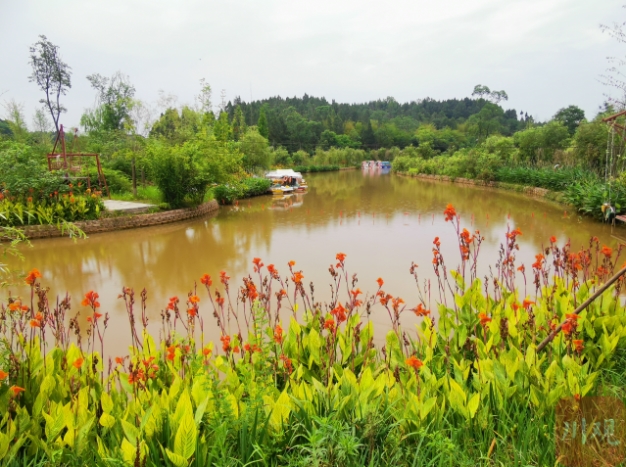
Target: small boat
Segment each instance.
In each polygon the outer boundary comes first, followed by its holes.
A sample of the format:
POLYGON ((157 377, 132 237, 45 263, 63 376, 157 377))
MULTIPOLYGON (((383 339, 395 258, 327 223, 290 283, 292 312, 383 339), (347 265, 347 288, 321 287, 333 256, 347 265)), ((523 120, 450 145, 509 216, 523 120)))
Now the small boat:
POLYGON ((296 172, 291 169, 277 169, 266 174, 265 177, 272 181, 273 185, 269 189, 272 193, 279 194, 279 189, 284 193, 292 192, 297 190, 301 192, 305 190, 308 186, 304 180, 300 172, 296 172))

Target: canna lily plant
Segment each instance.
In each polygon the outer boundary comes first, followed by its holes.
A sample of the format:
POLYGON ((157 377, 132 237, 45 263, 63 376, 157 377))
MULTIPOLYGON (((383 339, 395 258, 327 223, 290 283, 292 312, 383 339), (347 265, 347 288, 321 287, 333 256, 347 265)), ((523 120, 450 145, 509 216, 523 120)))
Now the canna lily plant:
MULTIPOLYGON (((526 268, 514 261, 520 229, 508 231, 491 278, 477 278, 477 265, 482 236, 462 228, 455 208, 449 204, 443 214, 457 234, 461 265, 456 270, 446 267, 439 238, 434 239, 432 266, 437 282, 420 287, 416 264, 410 266, 418 288, 419 302, 414 306, 384 291, 385 281, 379 277, 373 294, 367 295, 356 287, 357 277, 348 273, 346 254, 338 253, 329 268, 332 290, 330 303, 315 302, 313 287, 305 289, 303 272, 290 260, 286 275, 255 257, 252 272, 236 290, 223 270, 216 283, 206 273, 186 298, 171 297, 161 312, 162 329, 158 343, 147 331, 146 291, 137 310, 134 291, 125 287, 120 297, 126 305, 132 344, 127 355, 113 355, 104 347, 109 315, 101 310, 97 291, 86 292, 79 309, 89 313, 87 330, 68 314, 72 308, 69 296, 52 303, 36 269, 25 279, 31 290, 30 300, 12 297, 1 307, 0 324, 4 347, 0 367, 0 461, 8 465, 29 460, 56 464, 151 465, 196 466, 217 464, 258 465, 379 465, 394 459, 399 463, 431 462, 460 447, 473 460, 498 454, 503 461, 518 459, 519 420, 536 421, 536 432, 550 447, 554 406, 562 399, 621 390, 603 383, 607 372, 625 372, 621 356, 626 346, 626 312, 618 297, 624 281, 620 281, 578 315, 572 312, 610 276, 620 255, 593 239, 588 248, 574 253, 568 243, 559 248, 555 238, 536 259, 527 278, 526 268), (383 340, 376 340, 371 315, 377 309, 388 315, 391 326, 383 340), (220 344, 203 341, 207 320, 220 328, 220 344), (537 347, 560 324, 562 329, 542 352, 537 347), (420 324, 410 329, 403 324, 409 312, 420 318, 420 324), (523 295, 515 286, 524 283, 523 295), (431 294, 439 298, 431 305, 431 294)), ((524 454, 527 462, 554 462, 554 451, 549 448, 524 454)))

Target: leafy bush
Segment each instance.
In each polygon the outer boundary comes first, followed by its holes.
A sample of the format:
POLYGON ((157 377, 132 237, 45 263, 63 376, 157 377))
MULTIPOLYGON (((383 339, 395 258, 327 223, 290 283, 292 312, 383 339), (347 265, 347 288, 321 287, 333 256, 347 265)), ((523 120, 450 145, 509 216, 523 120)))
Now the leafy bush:
POLYGON ((104 210, 104 206, 99 192, 89 192, 84 195, 64 194, 42 199, 34 199, 30 198, 25 202, 0 194, 0 226, 18 226, 48 224, 56 224, 63 221, 72 222, 98 219, 104 210))
POLYGON ((213 190, 213 194, 216 200, 221 204, 232 204, 235 200, 245 198, 262 195, 267 193, 272 183, 270 180, 263 178, 250 177, 240 181, 236 181, 229 184, 216 186, 213 190))
MULTIPOLYGON (((103 172, 108 186, 111 193, 126 193, 132 191, 132 182, 124 172, 118 170, 103 168, 103 172)), ((91 187, 95 189, 99 189, 97 168, 91 168, 87 175, 90 180, 91 187)), ((106 189, 102 186, 102 192, 106 189)))
POLYGON ((189 204, 198 205, 203 201, 208 187, 208 175, 202 171, 195 160, 196 154, 190 151, 186 151, 184 147, 170 147, 158 142, 152 145, 149 150, 151 154, 151 172, 158 187, 163 195, 164 200, 173 208, 179 208, 189 204))

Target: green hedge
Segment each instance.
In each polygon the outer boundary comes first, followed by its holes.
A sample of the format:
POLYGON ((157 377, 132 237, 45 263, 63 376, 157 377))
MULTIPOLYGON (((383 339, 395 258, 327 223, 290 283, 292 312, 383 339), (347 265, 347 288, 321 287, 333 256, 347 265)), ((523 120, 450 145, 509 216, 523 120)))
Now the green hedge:
POLYGON ((214 188, 213 193, 217 201, 221 204, 232 204, 235 200, 245 198, 266 194, 272 183, 269 179, 251 177, 243 180, 224 185, 220 185, 214 188))
POLYGON ((297 172, 304 173, 321 172, 336 171, 340 170, 340 166, 336 165, 326 165, 322 166, 311 165, 307 166, 296 166, 293 170, 297 172))

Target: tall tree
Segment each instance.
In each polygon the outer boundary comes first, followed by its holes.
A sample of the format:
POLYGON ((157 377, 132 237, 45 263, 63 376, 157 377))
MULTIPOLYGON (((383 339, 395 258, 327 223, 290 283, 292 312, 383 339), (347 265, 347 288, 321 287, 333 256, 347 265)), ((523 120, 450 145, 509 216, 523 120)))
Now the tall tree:
POLYGON ((127 126, 132 125, 130 117, 130 111, 132 107, 135 88, 130 82, 128 76, 123 75, 121 72, 117 72, 111 78, 105 77, 99 74, 93 74, 86 77, 91 85, 97 92, 97 107, 90 115, 92 129, 98 129, 106 131, 118 130, 122 130, 127 126))
POLYGON ((65 95, 71 87, 71 68, 61 58, 58 51, 59 47, 51 43, 45 35, 39 35, 40 40, 30 47, 30 63, 32 67, 32 73, 29 78, 29 82, 35 82, 45 94, 46 98, 40 100, 48 109, 57 131, 59 130, 59 118, 61 113, 67 110, 60 104, 60 99, 61 95, 65 95))
POLYGON ((243 137, 246 132, 246 125, 245 118, 240 105, 237 105, 234 114, 232 124, 232 133, 234 141, 240 141, 243 137))
POLYGON ((215 138, 219 141, 225 142, 230 140, 232 136, 231 127, 228 120, 228 113, 224 111, 220 113, 220 114, 214 126, 214 134, 215 138))
POLYGON ((554 115, 554 120, 558 121, 562 123, 566 126, 571 136, 573 135, 580 124, 585 118, 585 114, 583 110, 573 104, 567 107, 561 109, 554 115))
POLYGON ((258 131, 264 138, 269 139, 269 130, 266 112, 266 105, 262 105, 260 111, 260 113, 257 125, 258 131))

